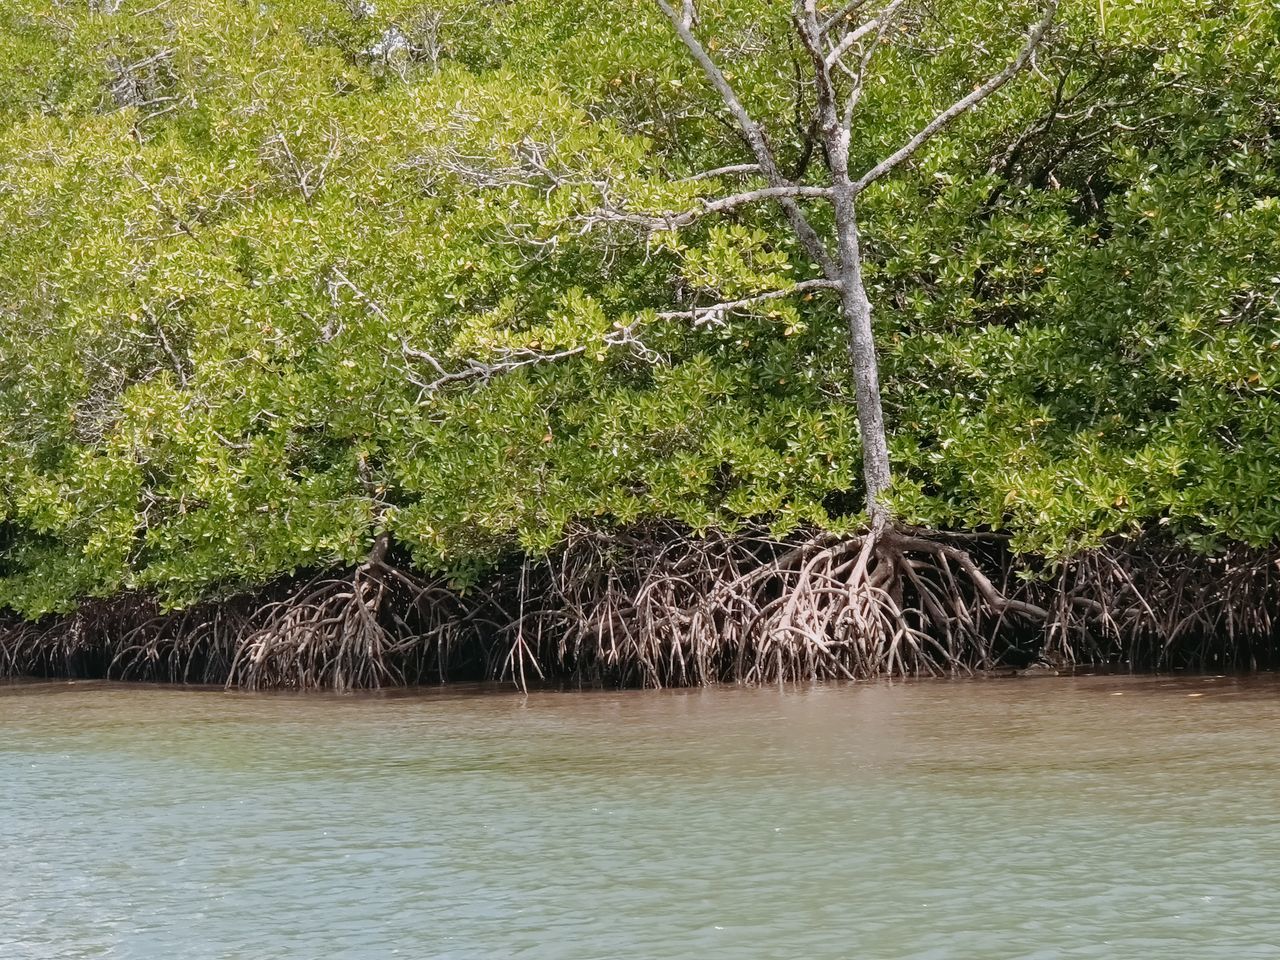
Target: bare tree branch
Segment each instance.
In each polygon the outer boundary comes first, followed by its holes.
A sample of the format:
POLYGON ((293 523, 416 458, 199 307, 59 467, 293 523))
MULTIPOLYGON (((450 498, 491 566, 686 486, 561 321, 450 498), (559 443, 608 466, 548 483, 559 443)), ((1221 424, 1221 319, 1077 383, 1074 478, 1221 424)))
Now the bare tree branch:
MULTIPOLYGON (((717 91, 737 122, 749 147, 756 158, 766 179, 774 186, 791 186, 790 182, 783 176, 763 131, 746 109, 727 79, 682 17, 667 0, 654 0, 672 24, 681 40, 717 91)), ((838 276, 838 270, 824 244, 800 208, 792 198, 781 198, 779 202, 799 240, 827 277, 833 279, 838 276)))
POLYGON ((760 174, 761 170, 760 164, 754 163, 745 163, 743 164, 734 164, 699 172, 677 181, 683 183, 694 182, 723 176, 760 174))
POLYGON ((673 230, 687 226, 707 216, 728 212, 753 203, 770 200, 805 198, 830 199, 832 192, 830 187, 794 185, 775 187, 766 187, 713 200, 701 200, 699 206, 683 211, 652 214, 634 213, 622 210, 606 209, 582 217, 587 229, 599 222, 635 224, 653 230, 673 230))
POLYGON ((582 160, 571 154, 568 158, 561 156, 561 145, 554 140, 544 142, 527 135, 517 142, 488 154, 467 154, 450 145, 430 149, 406 162, 405 167, 422 169, 434 177, 449 174, 472 186, 482 189, 521 188, 538 191, 546 195, 563 188, 592 188, 607 196, 613 185, 605 175, 567 165, 564 160, 582 160), (510 155, 511 162, 505 163, 498 157, 504 151, 510 155))
POLYGON ((825 279, 814 279, 796 283, 793 287, 771 291, 735 300, 727 301, 705 306, 695 306, 688 309, 659 312, 655 318, 662 320, 688 318, 696 325, 721 322, 726 315, 749 307, 799 294, 804 294, 819 290, 831 290, 839 287, 839 282, 825 279))
POLYGON ((484 362, 469 358, 463 367, 454 371, 445 371, 434 357, 423 351, 414 349, 402 343, 404 357, 424 361, 441 373, 437 378, 428 382, 423 382, 411 376, 410 381, 425 393, 433 393, 452 383, 485 380, 525 367, 551 363, 585 353, 588 347, 584 345, 553 352, 541 352, 530 349, 526 351, 511 351, 500 355, 499 359, 492 362, 484 362))
POLYGON ((350 280, 342 270, 335 266, 330 268, 336 286, 344 287, 350 290, 356 298, 380 319, 389 326, 396 326, 391 319, 376 302, 350 280))
MULTIPOLYGON (((763 127, 752 117, 723 72, 694 33, 698 13, 692 0, 654 0, 729 112, 756 163, 731 164, 692 175, 684 183, 731 175, 760 176, 766 185, 721 197, 694 199, 691 209, 653 214, 626 210, 610 196, 618 187, 606 172, 597 180, 564 170, 553 146, 522 140, 509 165, 449 153, 431 164, 481 187, 520 185, 550 192, 567 185, 593 188, 600 210, 577 217, 587 231, 597 223, 630 223, 656 230, 676 230, 709 215, 727 213, 756 202, 777 202, 796 239, 822 271, 822 277, 741 298, 663 311, 644 311, 606 331, 597 331, 578 344, 557 349, 515 345, 488 349, 488 357, 461 359, 438 356, 400 340, 406 375, 425 395, 457 383, 486 380, 504 373, 584 355, 601 357, 610 349, 624 346, 650 362, 661 358, 638 336, 642 324, 655 321, 687 321, 694 326, 723 323, 728 316, 792 296, 835 289, 846 324, 852 386, 856 401, 867 506, 872 525, 867 543, 872 545, 894 522, 888 497, 891 471, 871 306, 864 279, 857 199, 860 192, 907 160, 954 119, 981 103, 1024 68, 1049 30, 1061 0, 1046 0, 1041 18, 1029 28, 1020 51, 1010 63, 932 119, 903 146, 855 181, 850 170, 852 119, 874 56, 909 8, 906 0, 849 0, 830 16, 818 14, 818 0, 792 0, 792 20, 812 67, 812 92, 816 103, 810 136, 830 176, 827 186, 800 185, 782 173, 763 127), (832 204, 835 254, 814 229, 800 203, 808 198, 832 204), (857 56, 856 66, 843 62, 857 56), (865 22, 854 20, 864 10, 865 22)), ((349 286, 370 309, 385 318, 382 310, 336 270, 334 282, 349 286)))
POLYGON ((792 19, 802 43, 813 62, 817 113, 824 146, 824 158, 831 176, 833 191, 832 199, 838 249, 838 276, 842 310, 848 327, 847 341, 862 445, 863 475, 872 535, 869 542, 874 541, 890 522, 890 511, 885 499, 891 480, 891 473, 879 380, 877 354, 871 320, 871 307, 863 279, 861 246, 855 199, 849 172, 850 128, 839 121, 837 93, 823 47, 815 0, 794 0, 792 19))
POLYGON ((881 20, 877 18, 868 21, 844 35, 825 57, 825 62, 828 67, 835 65, 849 49, 867 34, 881 26, 881 20))
POLYGON ((323 188, 330 168, 341 155, 342 145, 340 132, 335 125, 330 127, 327 136, 327 150, 325 156, 317 162, 308 164, 295 152, 285 129, 278 129, 264 144, 264 150, 291 178, 301 194, 305 203, 309 204, 318 192, 323 188))
POLYGON ((865 80, 870 63, 875 54, 880 48, 888 30, 896 23, 906 0, 892 0, 878 18, 878 26, 874 38, 864 46, 856 71, 851 72, 852 84, 846 100, 843 116, 843 128, 847 131, 851 130, 855 110, 865 88, 865 80))
POLYGON ((821 35, 825 35, 842 22, 846 20, 863 7, 870 0, 851 0, 825 20, 821 26, 819 31, 821 35))
POLYGON ((1048 31, 1057 12, 1059 0, 1047 0, 1042 16, 1030 29, 1019 53, 1005 68, 936 116, 907 143, 855 181, 853 190, 858 193, 912 157, 924 144, 958 117, 974 107, 998 90, 1023 68, 1048 31))
POLYGON ((176 210, 165 200, 158 187, 147 182, 134 169, 131 162, 126 160, 122 168, 126 174, 144 189, 151 197, 156 208, 167 216, 181 232, 191 237, 195 236, 192 227, 180 212, 176 210))
MULTIPOLYGON (((642 315, 605 333, 598 341, 552 351, 543 351, 532 348, 511 348, 498 351, 494 360, 467 359, 457 370, 448 370, 438 358, 431 353, 413 347, 405 340, 401 339, 401 353, 406 360, 424 363, 437 375, 429 381, 409 375, 409 380, 425 394, 433 393, 451 384, 478 380, 482 381, 523 368, 548 364, 594 352, 626 346, 647 360, 656 361, 661 358, 635 334, 646 318, 642 315)), ((738 299, 680 310, 658 312, 651 315, 652 319, 662 321, 688 319, 696 326, 722 322, 725 316, 751 307, 792 296, 838 288, 838 282, 824 279, 800 281, 790 288, 773 290, 738 299)), ((361 299, 381 316, 386 316, 374 302, 360 293, 361 299)), ((358 289, 346 282, 353 290, 358 289)))
POLYGON ((158 341, 172 365, 180 387, 185 389, 188 385, 188 380, 182 360, 173 348, 167 336, 160 320, 156 315, 149 304, 143 303, 143 312, 150 321, 156 333, 158 341))

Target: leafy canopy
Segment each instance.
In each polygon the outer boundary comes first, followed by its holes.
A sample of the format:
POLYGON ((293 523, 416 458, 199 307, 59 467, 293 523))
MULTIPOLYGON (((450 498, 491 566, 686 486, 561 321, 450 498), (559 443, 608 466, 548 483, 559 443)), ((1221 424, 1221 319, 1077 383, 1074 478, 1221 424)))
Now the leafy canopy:
MULTIPOLYGON (((571 522, 618 526, 667 517, 700 529, 762 521, 781 533, 804 523, 844 531, 860 524, 858 439, 838 311, 822 292, 792 296, 696 324, 678 310, 788 286, 816 275, 772 207, 757 204, 668 233, 590 220, 605 203, 637 211, 686 210, 738 182, 686 178, 746 157, 720 105, 649 2, 293 0, 188 2, 0 0, 0 604, 32 617, 128 589, 153 590, 175 605, 301 569, 358 562, 384 530, 422 567, 466 581, 513 551, 553 549, 571 522), (563 360, 437 385, 440 375, 507 358, 564 352, 563 360)), ((1280 101, 1280 13, 1266 0, 1074 0, 1031 71, 862 199, 901 516, 922 525, 1010 530, 1017 548, 1053 556, 1158 527, 1204 548, 1280 537, 1280 101)), ((922 7, 883 53, 854 133, 854 162, 868 167, 1014 49, 1032 4, 946 1, 922 7)), ((804 171, 809 114, 781 3, 723 0, 700 4, 702 34, 792 170, 804 171)))

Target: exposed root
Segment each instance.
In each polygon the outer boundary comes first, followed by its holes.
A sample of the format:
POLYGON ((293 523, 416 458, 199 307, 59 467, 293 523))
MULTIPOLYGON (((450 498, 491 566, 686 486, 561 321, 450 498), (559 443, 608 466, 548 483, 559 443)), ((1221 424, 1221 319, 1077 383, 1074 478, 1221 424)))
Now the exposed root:
POLYGON ((175 683, 219 684, 226 679, 239 642, 256 606, 249 598, 240 597, 201 605, 173 613, 156 612, 122 634, 118 642, 111 645, 113 653, 105 675, 121 679, 153 679, 175 683))
POLYGON ((138 623, 156 615, 158 608, 149 599, 135 595, 127 595, 115 601, 94 600, 83 603, 74 613, 36 623, 18 621, 0 625, 0 676, 43 676, 91 677, 107 675, 116 648, 138 623))
POLYGON ((719 681, 770 682, 949 673, 985 667, 994 662, 993 640, 1004 617, 1043 622, 1048 612, 1025 601, 1006 597, 962 550, 924 537, 889 530, 878 537, 838 538, 822 534, 787 544, 761 537, 714 534, 695 539, 669 531, 621 542, 617 537, 583 530, 571 537, 557 564, 548 569, 547 600, 535 615, 540 635, 556 638, 544 651, 556 673, 593 681, 652 686, 701 684, 719 681))
POLYGON ((219 683, 244 688, 327 688, 337 690, 411 684, 445 677, 476 650, 475 633, 486 626, 480 612, 439 582, 428 582, 386 562, 386 543, 381 540, 368 561, 346 576, 323 575, 297 584, 284 584, 259 594, 225 599, 174 612, 162 612, 150 601, 129 597, 114 604, 90 603, 73 615, 37 625, 19 623, 0 628, 0 676, 96 676, 180 683, 219 683))
POLYGON ((242 631, 226 683, 247 688, 277 687, 349 689, 411 684, 447 676, 453 649, 459 638, 474 629, 473 617, 456 594, 439 583, 425 581, 386 562, 384 544, 347 578, 318 577, 283 599, 259 609, 242 631))
POLYGON ((1115 662, 1159 669, 1256 669, 1280 667, 1280 548, 1262 552, 1235 545, 1216 557, 1201 556, 1174 545, 1149 540, 1105 547, 1083 555, 1063 567, 1049 591, 1054 613, 1047 627, 1045 649, 1052 656, 1067 662, 1115 662))
POLYGON ((759 534, 690 534, 671 525, 656 525, 627 532, 576 530, 553 557, 525 560, 464 595, 394 565, 382 539, 364 564, 347 573, 279 584, 260 592, 166 613, 140 595, 86 602, 75 614, 38 623, 0 622, 0 675, 88 676, 261 687, 349 689, 456 679, 501 679, 523 688, 541 681, 657 687, 732 681, 758 683, 955 674, 1044 659, 1059 665, 1109 663, 1125 669, 1276 667, 1280 622, 1280 552, 1234 548, 1213 559, 1153 541, 1119 543, 1081 555, 1049 574, 1010 554, 996 537, 953 537, 897 528, 858 538, 818 533, 782 541, 759 534))

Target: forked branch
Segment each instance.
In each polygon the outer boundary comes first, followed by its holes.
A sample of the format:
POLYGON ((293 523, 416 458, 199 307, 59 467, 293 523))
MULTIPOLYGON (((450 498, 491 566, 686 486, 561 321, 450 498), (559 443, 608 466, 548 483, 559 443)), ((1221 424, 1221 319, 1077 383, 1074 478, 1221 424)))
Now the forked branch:
MULTIPOLYGON (((718 93, 737 123, 765 178, 775 187, 789 187, 793 185, 782 173, 762 128, 751 116, 724 74, 692 31, 692 24, 666 0, 654 0, 672 24, 678 36, 718 93)), ((782 196, 779 202, 797 237, 808 253, 830 279, 838 278, 839 272, 825 245, 794 199, 782 196)))

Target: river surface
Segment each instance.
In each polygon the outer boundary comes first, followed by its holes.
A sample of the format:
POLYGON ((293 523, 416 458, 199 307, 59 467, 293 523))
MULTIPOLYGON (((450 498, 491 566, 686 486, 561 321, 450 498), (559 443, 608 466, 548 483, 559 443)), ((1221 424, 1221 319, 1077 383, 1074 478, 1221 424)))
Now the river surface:
POLYGON ((261 695, 92 684, 0 685, 0 959, 130 958, 165 960, 348 960, 382 958, 821 960, 1060 958, 1239 960, 1280 957, 1280 683, 1275 679, 1079 677, 807 688, 604 693, 433 692, 367 697, 261 695))

